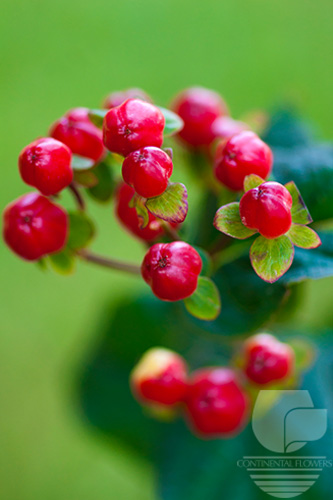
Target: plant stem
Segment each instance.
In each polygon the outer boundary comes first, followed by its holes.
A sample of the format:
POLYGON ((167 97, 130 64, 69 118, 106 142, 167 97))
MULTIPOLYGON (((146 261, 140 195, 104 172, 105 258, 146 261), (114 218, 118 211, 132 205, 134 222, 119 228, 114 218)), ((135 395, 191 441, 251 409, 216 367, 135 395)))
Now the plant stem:
POLYGON ((101 256, 90 252, 86 250, 81 250, 77 252, 77 255, 85 261, 94 263, 102 267, 104 267, 125 272, 132 274, 139 275, 141 274, 141 270, 140 266, 133 264, 106 257, 101 256))
POLYGON ((74 182, 72 182, 68 187, 72 193, 76 203, 79 210, 84 211, 86 207, 85 202, 79 190, 74 182))
POLYGON ((176 241, 180 241, 181 239, 176 229, 174 228, 168 223, 167 222, 160 219, 161 224, 163 227, 165 233, 171 240, 176 241))

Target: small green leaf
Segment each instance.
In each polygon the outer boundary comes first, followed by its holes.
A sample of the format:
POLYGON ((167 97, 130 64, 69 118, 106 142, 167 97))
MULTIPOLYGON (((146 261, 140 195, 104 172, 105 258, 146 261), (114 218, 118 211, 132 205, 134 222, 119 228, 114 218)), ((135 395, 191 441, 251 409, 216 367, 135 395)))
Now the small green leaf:
POLYGON ((278 280, 290 267, 292 263, 294 255, 294 247, 290 239, 285 235, 275 239, 267 239, 262 236, 258 237, 251 246, 250 253, 251 262, 254 269, 260 278, 267 282, 272 283, 278 280))
POLYGON ((246 176, 244 180, 244 191, 246 192, 252 189, 257 187, 263 183, 265 182, 265 180, 258 176, 254 174, 253 174, 246 176))
POLYGON ((285 186, 291 195, 293 200, 291 212, 292 218, 293 223, 302 224, 308 224, 313 221, 309 212, 305 204, 295 183, 292 181, 285 184, 285 186))
POLYGON ((173 135, 177 133, 183 128, 184 124, 183 120, 175 113, 165 108, 157 106, 163 114, 165 119, 164 136, 168 136, 173 135))
POLYGON ((95 163, 92 159, 76 155, 72 155, 72 162, 71 167, 72 165, 73 170, 79 170, 77 171, 87 170, 91 169, 94 165, 95 163))
POLYGON ((214 225, 216 229, 225 234, 234 238, 241 239, 245 239, 255 234, 255 231, 248 229, 241 221, 239 210, 239 202, 234 202, 223 206, 217 211, 214 220, 214 225))
POLYGON ((204 320, 210 321, 216 319, 220 312, 221 308, 221 304, 219 292, 213 281, 206 277, 200 276, 198 280, 198 285, 196 291, 189 297, 184 300, 185 306, 189 313, 195 317, 204 320))
POLYGON ((321 241, 317 233, 312 229, 306 226, 298 224, 293 224, 288 232, 288 235, 294 245, 301 248, 310 249, 316 248, 321 245, 321 241))
POLYGON ((89 244, 93 237, 95 233, 95 228, 93 223, 89 217, 85 213, 77 211, 78 212, 69 212, 69 220, 70 226, 69 235, 67 243, 67 247, 72 250, 77 250, 85 247, 89 244))
POLYGON ((81 171, 78 170, 74 171, 74 179, 76 183, 83 187, 92 187, 98 184, 98 179, 93 171, 89 170, 85 170, 81 171))
POLYGON ((75 260, 74 256, 67 248, 62 251, 48 256, 48 260, 50 264, 54 271, 58 272, 60 274, 65 275, 72 274, 75 269, 75 260))
POLYGON ((104 117, 107 113, 110 110, 91 109, 88 114, 89 116, 90 121, 96 126, 99 128, 101 128, 103 127, 103 123, 104 117))
POLYGON ((159 218, 168 222, 181 223, 185 220, 188 211, 187 192, 186 187, 180 183, 170 183, 164 193, 157 197, 147 199, 146 204, 147 209, 154 215, 159 218))
POLYGON ((97 181, 94 186, 89 187, 88 191, 89 195, 97 201, 102 202, 107 202, 111 199, 114 192, 115 187, 115 183, 112 170, 109 165, 105 162, 101 162, 94 168, 93 173, 97 181))
POLYGON ((145 228, 149 222, 149 214, 144 201, 144 198, 135 193, 129 203, 129 207, 134 208, 136 209, 137 215, 142 222, 141 223, 140 228, 145 228))

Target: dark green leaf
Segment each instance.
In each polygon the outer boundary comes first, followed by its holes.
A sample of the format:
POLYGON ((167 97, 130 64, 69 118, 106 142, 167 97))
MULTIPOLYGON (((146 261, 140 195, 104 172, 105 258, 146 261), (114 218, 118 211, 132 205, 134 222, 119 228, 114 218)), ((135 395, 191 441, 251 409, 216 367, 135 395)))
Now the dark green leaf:
POLYGON ((292 197, 292 208, 291 212, 292 218, 293 223, 298 224, 308 224, 313 222, 310 214, 295 183, 293 181, 289 181, 285 186, 291 195, 292 197))
POLYGON ((89 158, 84 157, 76 155, 72 155, 72 166, 73 170, 79 170, 77 171, 87 170, 91 169, 94 166, 95 162, 89 158))
POLYGON ((246 192, 252 189, 257 187, 263 183, 265 182, 265 180, 258 176, 254 174, 253 174, 246 176, 244 180, 244 191, 246 192))
POLYGON ((72 250, 77 250, 86 247, 91 241, 94 236, 95 232, 95 228, 93 223, 89 217, 85 213, 77 211, 78 212, 69 212, 69 217, 70 227, 68 241, 66 246, 72 250))
POLYGON ((220 208, 216 213, 214 220, 214 224, 215 228, 225 234, 234 238, 241 239, 245 239, 255 234, 255 232, 247 228, 241 221, 239 210, 239 202, 233 202, 220 208))
POLYGON ((94 168, 93 173, 97 180, 96 185, 92 186, 88 190, 89 195, 97 201, 102 202, 108 202, 112 197, 116 185, 114 180, 112 171, 109 165, 105 162, 101 162, 94 168))
POLYGON ((103 127, 103 123, 104 117, 109 110, 94 109, 90 109, 92 110, 89 110, 89 118, 92 123, 99 128, 101 128, 103 127))
POLYGON ((91 187, 95 186, 98 182, 98 179, 95 174, 95 168, 94 171, 90 170, 86 170, 80 171, 78 170, 74 171, 74 179, 76 183, 83 187, 91 187))
POLYGON ((250 254, 251 262, 254 269, 260 278, 269 283, 273 283, 279 279, 290 267, 293 261, 294 253, 294 247, 290 239, 285 235, 278 238, 270 240, 260 236, 255 240, 251 247, 250 254))
POLYGON ((312 229, 306 226, 297 224, 292 224, 291 228, 288 233, 289 237, 295 246, 302 248, 309 249, 313 249, 318 247, 321 243, 320 239, 316 232, 312 229))
POLYGON ((147 199, 146 204, 147 209, 154 215, 159 218, 168 222, 179 223, 183 222, 186 217, 188 208, 186 187, 180 183, 170 183, 164 193, 158 197, 147 199))
POLYGON ((54 270, 60 274, 65 275, 72 274, 75 269, 75 258, 69 250, 66 249, 61 252, 49 255, 47 259, 54 270))
POLYGON ((213 281, 206 277, 200 276, 198 280, 198 285, 196 291, 191 296, 184 300, 186 308, 190 314, 202 320, 214 320, 220 314, 221 308, 221 303, 218 289, 217 288, 213 281))
POLYGON ((157 106, 163 114, 165 119, 164 136, 168 136, 173 135, 177 133, 183 128, 184 124, 183 120, 175 113, 171 111, 168 109, 161 107, 157 106))
POLYGON ((301 120, 292 109, 285 108, 273 114, 268 128, 261 138, 272 147, 292 148, 298 146, 306 145, 312 142, 313 138, 313 132, 309 124, 301 120))

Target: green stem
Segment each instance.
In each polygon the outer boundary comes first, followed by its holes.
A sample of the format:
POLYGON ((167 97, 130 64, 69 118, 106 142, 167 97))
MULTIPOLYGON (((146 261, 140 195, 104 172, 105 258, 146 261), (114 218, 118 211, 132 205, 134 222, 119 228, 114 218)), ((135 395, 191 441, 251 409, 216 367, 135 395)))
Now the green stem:
POLYGON ((72 182, 68 187, 72 194, 79 210, 84 211, 85 211, 86 207, 85 202, 79 190, 74 182, 72 182))
POLYGON ((82 249, 83 250, 78 251, 77 255, 84 260, 98 265, 104 267, 137 275, 141 275, 141 269, 138 265, 125 262, 98 255, 82 249))

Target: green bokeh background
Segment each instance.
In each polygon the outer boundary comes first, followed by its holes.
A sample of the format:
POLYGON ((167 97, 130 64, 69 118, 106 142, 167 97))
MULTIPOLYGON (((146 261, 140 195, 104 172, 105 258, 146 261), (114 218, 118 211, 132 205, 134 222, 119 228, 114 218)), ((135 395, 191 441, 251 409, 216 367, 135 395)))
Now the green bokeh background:
MULTIPOLYGON (((333 34, 332 27, 333 4, 331 0, 205 0, 120 0, 86 0, 2 0, 0 22, 1 59, 0 96, 0 160, 2 174, 0 186, 1 207, 27 190, 18 177, 16 159, 21 148, 36 137, 45 134, 50 123, 69 108, 82 105, 96 107, 107 92, 130 86, 144 87, 160 105, 166 105, 172 95, 185 86, 199 84, 222 91, 235 117, 252 108, 268 108, 283 100, 291 100, 299 106, 306 117, 318 123, 324 137, 332 139, 332 63, 333 34)), ((107 442, 93 432, 79 416, 76 404, 75 380, 87 353, 100 340, 94 326, 107 296, 112 297, 143 286, 137 279, 79 265, 76 275, 66 278, 38 271, 35 265, 21 262, 1 244, 0 359, 0 498, 6 500, 97 500, 116 499, 137 500, 154 498, 152 469, 141 457, 133 456, 117 442, 107 442)), ((140 246, 121 231, 113 219, 110 208, 96 207, 93 213, 102 232, 96 248, 111 255, 139 261, 143 252, 140 246)), ((326 280, 308 285, 303 305, 296 318, 308 327, 326 325, 331 314, 327 305, 332 281, 326 280)))

